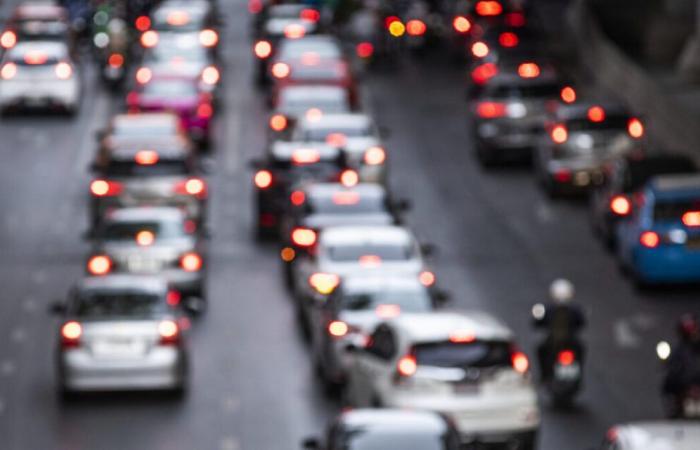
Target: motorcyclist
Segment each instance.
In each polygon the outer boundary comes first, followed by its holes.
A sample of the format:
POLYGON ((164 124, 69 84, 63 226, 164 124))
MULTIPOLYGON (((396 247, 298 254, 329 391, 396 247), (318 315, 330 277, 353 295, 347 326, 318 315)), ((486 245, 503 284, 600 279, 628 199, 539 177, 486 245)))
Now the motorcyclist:
POLYGON ((664 394, 671 396, 676 400, 683 396, 690 387, 695 386, 700 386, 700 323, 696 315, 692 314, 685 314, 679 319, 677 328, 678 336, 678 343, 669 356, 667 364, 667 371, 662 388, 664 394))
POLYGON ((573 302, 575 291, 574 285, 566 279, 556 279, 550 286, 549 292, 550 298, 549 302, 535 305, 532 312, 536 327, 546 329, 547 335, 538 347, 537 351, 541 372, 541 377, 544 382, 550 380, 553 374, 554 362, 560 350, 572 350, 577 356, 578 361, 582 364, 584 359, 584 347, 579 339, 578 334, 586 325, 585 315, 581 307, 573 302))

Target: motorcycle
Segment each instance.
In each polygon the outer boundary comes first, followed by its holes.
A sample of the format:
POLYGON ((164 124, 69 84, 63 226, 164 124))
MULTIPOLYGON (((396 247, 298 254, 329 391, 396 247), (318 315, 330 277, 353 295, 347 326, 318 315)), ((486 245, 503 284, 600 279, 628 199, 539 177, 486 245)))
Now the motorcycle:
MULTIPOLYGON (((674 390, 664 389, 663 398, 664 407, 667 417, 675 419, 700 419, 700 378, 696 376, 692 376, 687 378, 694 382, 686 382, 682 389, 674 390)), ((671 346, 667 342, 663 341, 657 344, 657 357, 664 363, 668 362, 672 352, 671 346)))
POLYGON ((553 401, 557 405, 563 406, 570 405, 578 394, 581 388, 583 371, 582 364, 579 352, 571 348, 566 347, 561 349, 557 352, 556 357, 553 361, 550 376, 544 380, 544 385, 553 401))

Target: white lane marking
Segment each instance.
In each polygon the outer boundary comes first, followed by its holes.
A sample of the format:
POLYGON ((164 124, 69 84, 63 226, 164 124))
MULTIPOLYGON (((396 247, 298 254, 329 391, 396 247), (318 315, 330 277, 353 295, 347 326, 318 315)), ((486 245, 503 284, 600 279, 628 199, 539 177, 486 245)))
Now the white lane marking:
POLYGON ((233 110, 230 115, 227 114, 223 119, 226 132, 223 142, 225 158, 224 163, 224 170, 226 175, 231 175, 235 174, 239 166, 240 156, 240 146, 241 114, 240 109, 241 101, 235 101, 233 93, 241 91, 232 89, 231 90, 232 95, 227 96, 227 101, 233 110))
POLYGON ((0 373, 4 376, 9 376, 15 373, 17 368, 16 364, 11 360, 4 360, 0 365, 0 373))
POLYGON ((230 436, 225 436, 227 437, 222 438, 220 444, 220 449, 223 450, 240 450, 241 446, 238 440, 234 437, 230 436))
POLYGON ((74 159, 74 165, 73 170, 75 174, 84 174, 93 155, 96 146, 95 131, 105 124, 107 118, 109 102, 106 95, 95 95, 96 99, 94 109, 91 113, 89 118, 83 129, 82 138, 78 147, 78 151, 74 159))
POLYGON ((542 223, 549 223, 554 221, 555 217, 554 212, 550 206, 546 203, 539 203, 536 208, 535 212, 537 220, 538 220, 542 223))
POLYGON ((613 329, 616 343, 621 348, 625 348, 629 349, 634 348, 638 348, 641 344, 641 339, 635 332, 631 323, 628 320, 622 319, 615 322, 613 329))
POLYGON ((33 297, 26 297, 22 303, 24 310, 29 313, 35 312, 37 309, 37 302, 35 298, 33 297))
POLYGON ((4 401, 1 397, 0 400, 0 415, 4 413, 6 409, 6 406, 4 401))
POLYGON ((222 401, 222 408, 225 413, 232 414, 239 410, 240 404, 240 400, 236 396, 232 395, 227 395, 222 401))

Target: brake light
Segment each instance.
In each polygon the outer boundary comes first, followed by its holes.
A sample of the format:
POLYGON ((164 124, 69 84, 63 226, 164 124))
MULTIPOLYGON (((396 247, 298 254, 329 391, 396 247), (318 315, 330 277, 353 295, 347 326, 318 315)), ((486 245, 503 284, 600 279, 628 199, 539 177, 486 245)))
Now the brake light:
POLYGON ((333 193, 332 202, 337 205, 342 206, 354 205, 360 202, 360 196, 357 192, 351 191, 340 191, 333 193))
POLYGON ((137 30, 143 32, 147 31, 150 27, 151 25, 151 21, 149 17, 147 16, 139 16, 135 21, 135 26, 137 30))
POLYGON ((406 377, 410 377, 414 375, 417 371, 417 362, 415 357, 411 355, 406 355, 399 360, 397 364, 397 372, 399 376, 406 377))
POLYGON ((0 37, 0 44, 4 49, 8 49, 14 47, 17 42, 17 38, 16 34, 12 31, 9 30, 2 33, 0 37))
POLYGON ((290 67, 286 63, 278 62, 273 65, 271 69, 272 74, 275 78, 282 79, 288 77, 290 73, 290 67))
POLYGON ((358 260, 359 265, 364 268, 376 268, 381 266, 382 262, 381 258, 377 255, 361 255, 358 260))
POLYGON ((178 324, 172 320, 163 320, 158 325, 158 333, 160 337, 159 345, 173 345, 178 343, 179 341, 180 332, 178 324))
POLYGON ((690 211, 692 212, 687 212, 682 215, 682 221, 685 226, 692 227, 696 227, 700 226, 700 211, 690 211))
POLYGON ((641 245, 647 248, 655 248, 659 246, 660 242, 660 236, 656 232, 650 231, 646 231, 641 234, 639 238, 641 245))
POLYGON ((200 44, 204 46, 209 48, 214 47, 218 43, 219 37, 215 30, 208 29, 204 29, 199 34, 199 40, 200 44))
POLYGON ((136 79, 139 84, 145 84, 149 82, 151 80, 152 76, 152 72, 149 68, 145 67, 142 67, 137 70, 136 75, 136 79))
POLYGON ((175 290, 171 290, 167 292, 166 300, 167 304, 174 307, 179 305, 181 301, 181 297, 182 297, 180 292, 175 290))
POLYGON ((159 159, 159 156, 157 152, 153 150, 142 150, 137 152, 134 159, 137 164, 142 165, 153 165, 157 163, 159 159))
POLYGON ((80 339, 82 335, 82 327, 80 323, 76 321, 67 321, 61 328, 61 341, 62 347, 78 347, 80 344, 80 339))
POLYGON ((180 265, 183 270, 187 272, 195 272, 200 271, 203 265, 203 261, 200 255, 194 252, 187 252, 181 256, 180 261, 180 265))
POLYGON ((331 133, 326 136, 326 144, 336 147, 343 147, 347 142, 347 136, 342 133, 331 133))
POLYGON ((475 43, 471 46, 471 51, 474 56, 478 58, 482 58, 486 57, 489 53, 489 49, 488 45, 483 42, 479 41, 475 43))
POLYGON ((633 138, 638 139, 644 136, 645 131, 643 123, 637 118, 633 118, 628 121, 628 131, 629 135, 633 138))
POLYGON ((314 288, 317 292, 323 295, 327 295, 333 292, 333 291, 338 285, 340 281, 339 277, 335 274, 323 273, 313 273, 309 278, 309 282, 310 286, 314 288))
POLYGON ((386 28, 389 29, 392 24, 396 22, 400 22, 400 21, 399 17, 395 16, 389 16, 385 18, 384 23, 386 28))
POLYGON ((552 129, 550 133, 551 140, 557 144, 561 144, 565 143, 568 139, 568 131, 565 125, 561 124, 556 124, 552 129))
POLYGON ((504 103, 494 102, 482 102, 477 105, 477 115, 482 118, 487 119, 492 119, 501 117, 505 116, 506 112, 506 106, 504 103))
POLYGON ((517 35, 512 32, 505 32, 500 34, 499 39, 499 44, 503 47, 508 48, 512 48, 516 47, 519 43, 519 39, 517 35))
POLYGON ((456 32, 463 34, 468 33, 472 26, 470 21, 466 17, 462 16, 456 16, 453 20, 453 27, 456 32))
POLYGON ((374 47, 372 43, 368 42, 361 42, 363 43, 359 43, 356 47, 356 54, 361 58, 369 58, 373 55, 374 51, 374 47))
POLYGON ((214 112, 213 109, 212 105, 209 103, 201 103, 197 108, 196 112, 197 116, 201 119, 208 119, 212 117, 214 112))
POLYGON ((44 64, 48 61, 48 57, 45 52, 37 51, 30 51, 24 55, 24 63, 31 65, 39 65, 44 64))
POLYGON ((152 245, 155 240, 155 235, 152 231, 146 230, 142 230, 137 233, 135 239, 139 246, 148 246, 152 245))
POLYGON ((90 185, 90 190, 93 195, 97 197, 106 197, 119 195, 123 190, 122 184, 118 182, 105 180, 101 179, 97 179, 92 181, 90 185))
POLYGON ((0 70, 0 77, 2 77, 2 79, 7 80, 11 79, 16 75, 17 71, 17 67, 15 63, 7 62, 9 63, 4 64, 0 70))
POLYGON ((321 156, 319 151, 315 149, 311 148, 308 149, 302 148, 293 151, 291 159, 295 165, 312 164, 320 161, 321 156))
POLYGON ((499 2, 490 0, 482 0, 477 3, 475 9, 477 14, 481 16, 495 16, 500 15, 503 11, 503 7, 499 2))
POLYGON ((255 174, 254 178, 254 182, 256 186, 260 189, 267 189, 272 185, 273 181, 273 177, 270 171, 266 170, 260 170, 255 174))
POLYGON ((313 246, 316 242, 317 238, 317 234, 314 230, 306 228, 296 228, 292 230, 291 239, 294 244, 299 247, 309 247, 313 246))
POLYGON ((329 323, 328 326, 328 333, 332 336, 336 338, 344 337, 349 331, 349 326, 345 322, 336 320, 329 323))
POLYGON ((320 12, 317 10, 308 8, 301 11, 300 15, 300 19, 312 22, 318 22, 320 19, 320 12))
POLYGON ((91 257, 88 261, 87 266, 88 273, 98 276, 105 275, 111 271, 112 267, 112 261, 108 256, 104 255, 96 255, 91 257))
POLYGON ((524 26, 526 22, 524 13, 518 12, 514 12, 512 13, 508 13, 505 18, 505 22, 507 26, 516 27, 520 27, 524 26))
POLYGON ((575 102, 577 98, 577 96, 576 92, 573 87, 567 86, 561 90, 560 95, 561 99, 566 103, 570 104, 575 102))
POLYGON ((307 110, 305 114, 306 121, 307 120, 311 122, 316 122, 322 118, 323 116, 323 111, 318 108, 312 108, 308 110, 307 110))
POLYGON ((388 29, 389 33, 394 37, 400 37, 405 34, 406 30, 406 29, 405 25, 398 19, 393 21, 389 24, 388 29))
POLYGON ((380 165, 384 163, 386 159, 386 151, 381 147, 376 146, 368 148, 364 155, 364 160, 365 164, 370 165, 380 165))
POLYGON ((557 360, 558 364, 565 366, 569 366, 573 364, 576 360, 575 353, 571 350, 563 350, 558 353, 557 360))
POLYGON ((529 362, 528 358, 524 353, 520 351, 512 352, 511 359, 512 365, 515 371, 521 374, 525 374, 529 369, 529 362))
POLYGON ((406 32, 411 36, 421 36, 425 34, 427 30, 427 27, 424 22, 420 20, 415 19, 413 20, 409 20, 406 24, 406 32))
POLYGON ((537 78, 541 72, 540 67, 535 63, 529 62, 527 63, 523 63, 519 65, 518 69, 518 73, 520 77, 525 78, 537 78))
POLYGON ((429 287, 434 285, 436 280, 435 276, 432 272, 428 271, 424 271, 419 274, 419 282, 424 286, 429 287))
POLYGON ((571 181, 572 177, 572 172, 568 169, 563 168, 556 170, 553 176, 555 181, 561 183, 567 183, 571 181))
POLYGON ((603 108, 599 106, 594 106, 590 108, 589 109, 587 115, 589 120, 592 122, 597 123, 603 122, 605 119, 605 112, 603 108))
POLYGON ((392 318, 397 317, 401 314, 401 309, 399 305, 393 304, 379 304, 375 309, 375 315, 380 318, 384 319, 388 319, 392 318))
POLYGON ((485 63, 475 68, 472 72, 472 78, 475 84, 482 85, 488 82, 492 78, 498 74, 498 70, 497 66, 493 63, 485 63))
POLYGON ((189 178, 178 183, 175 188, 175 193, 182 195, 190 195, 195 196, 199 198, 205 198, 207 194, 207 186, 205 181, 199 178, 189 178))
POLYGON ((220 74, 217 68, 213 66, 207 66, 203 71, 201 77, 202 81, 206 84, 210 85, 214 85, 218 82, 220 78, 220 74))
POLYGON ((248 5, 248 11, 252 14, 257 14, 261 12, 263 8, 263 1, 261 0, 249 0, 248 5))
POLYGON ((108 65, 113 68, 118 68, 124 65, 124 56, 120 54, 116 53, 114 53, 109 56, 108 61, 108 65))
POLYGON ((254 46, 253 51, 256 56, 261 59, 265 59, 269 57, 272 53, 272 46, 270 42, 266 41, 258 41, 254 46))
POLYGON ((291 39, 298 39, 303 37, 306 33, 306 28, 302 25, 297 23, 293 23, 288 25, 284 29, 284 33, 286 38, 291 39))
POLYGON ((293 205, 298 206, 300 206, 304 204, 305 200, 305 193, 302 191, 293 191, 290 196, 290 201, 293 205))
POLYGON ((158 33, 152 30, 148 30, 143 33, 141 37, 140 41, 143 47, 147 48, 151 48, 157 45, 159 38, 158 33))
POLYGON ((476 338, 475 334, 470 330, 456 330, 450 333, 449 338, 450 342, 457 343, 467 343, 474 342, 476 338))
POLYGON ((619 216, 627 216, 631 212, 632 206, 630 200, 626 196, 622 195, 616 195, 611 199, 610 204, 610 210, 615 214, 619 216))
POLYGON ((346 169, 341 173, 340 177, 340 181, 343 186, 348 187, 352 187, 358 184, 359 180, 359 176, 357 172, 350 169, 346 169))

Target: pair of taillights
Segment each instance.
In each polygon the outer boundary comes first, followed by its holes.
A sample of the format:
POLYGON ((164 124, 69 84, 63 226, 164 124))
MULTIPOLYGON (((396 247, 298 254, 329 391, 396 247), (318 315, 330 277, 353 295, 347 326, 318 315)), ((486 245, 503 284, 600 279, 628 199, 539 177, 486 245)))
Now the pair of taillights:
MULTIPOLYGON (((95 276, 101 276, 109 274, 114 269, 114 262, 110 256, 102 254, 92 255, 88 261, 86 267, 88 273, 95 276)), ((180 256, 178 263, 178 267, 185 271, 190 273, 199 272, 203 267, 203 258, 198 252, 186 252, 180 256)))
MULTIPOLYGON (((550 126, 549 133, 550 137, 555 144, 563 144, 567 142, 569 138, 569 134, 568 127, 564 124, 561 123, 550 126)), ((627 123, 627 132, 630 137, 634 139, 641 139, 645 133, 645 129, 643 124, 639 118, 630 118, 627 123)), ((591 122, 598 123, 604 121, 604 119, 597 119, 589 118, 591 122)))
MULTIPOLYGON (((271 188, 274 184, 275 180, 271 171, 264 169, 256 172, 254 176, 254 183, 257 188, 261 190, 265 190, 271 188)), ((357 172, 351 169, 347 169, 340 173, 338 181, 346 187, 351 187, 357 185, 359 181, 359 176, 357 172)))
MULTIPOLYGON (((409 378, 416 374, 418 370, 418 363, 415 356, 409 353, 398 360, 396 368, 395 381, 399 382, 406 378, 409 378)), ((524 375, 529 371, 530 365, 529 360, 526 354, 519 350, 515 349, 511 351, 511 366, 519 374, 524 375)))
MULTIPOLYGON (((54 73, 57 78, 61 80, 67 80, 71 78, 73 74, 73 68, 70 63, 66 62, 60 62, 54 65, 54 73)), ((13 62, 7 62, 0 69, 0 77, 4 80, 9 80, 14 79, 18 72, 18 66, 13 62)))
MULTIPOLYGON (((66 349, 75 348, 79 348, 82 344, 83 328, 80 322, 72 320, 63 324, 60 331, 61 343, 62 348, 66 349)), ((179 343, 181 334, 180 327, 176 321, 172 320, 163 320, 158 323, 157 329, 159 337, 158 345, 175 345, 179 343)))
MULTIPOLYGON (((117 181, 101 179, 96 179, 91 182, 90 187, 90 191, 93 196, 98 198, 107 197, 113 197, 122 194, 124 190, 123 183, 117 181)), ((178 182, 174 187, 174 193, 181 195, 190 195, 202 199, 207 197, 207 187, 205 181, 199 178, 191 178, 178 182)))
MULTIPOLYGON (((208 48, 212 48, 218 44, 219 40, 218 34, 215 30, 209 29, 204 29, 199 32, 199 44, 208 48)), ((145 48, 151 48, 156 46, 159 41, 159 35, 157 31, 153 30, 146 30, 141 34, 140 41, 141 45, 145 48)), ((141 27, 145 29, 145 21, 142 21, 141 27)), ((150 19, 148 25, 150 27, 150 19)))

